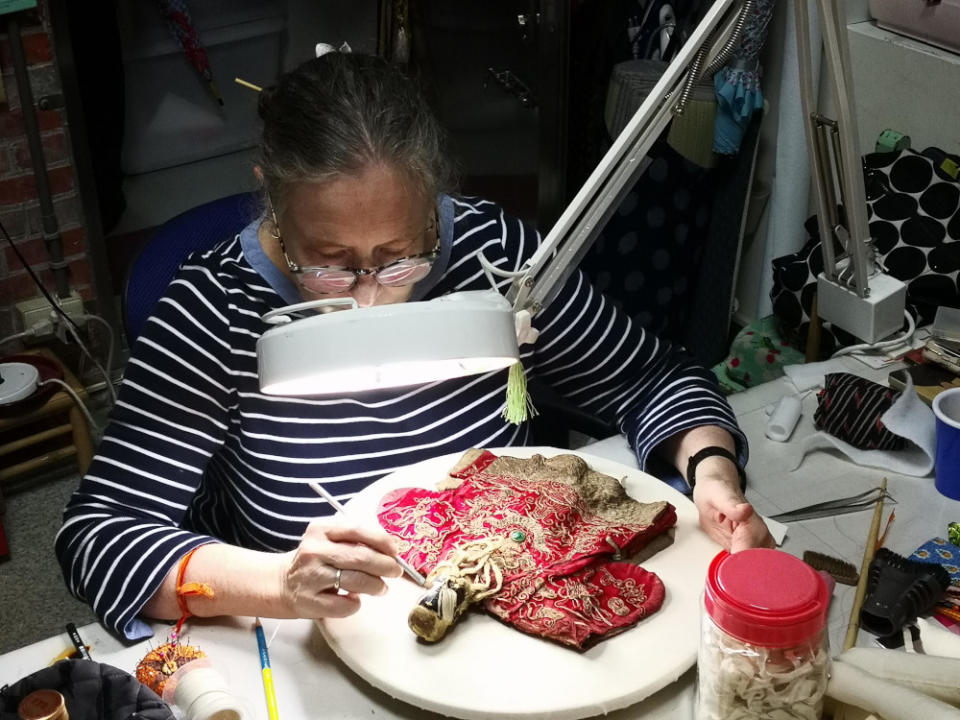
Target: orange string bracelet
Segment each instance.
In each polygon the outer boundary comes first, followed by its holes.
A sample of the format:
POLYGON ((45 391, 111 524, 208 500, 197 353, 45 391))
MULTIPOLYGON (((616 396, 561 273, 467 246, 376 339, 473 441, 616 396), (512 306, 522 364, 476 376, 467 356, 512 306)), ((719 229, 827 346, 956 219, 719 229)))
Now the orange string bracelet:
POLYGON ((183 583, 187 566, 193 555, 200 548, 196 546, 180 559, 176 583, 176 595, 181 614, 174 631, 174 643, 179 638, 181 629, 184 623, 192 614, 188 608, 186 600, 187 596, 201 596, 213 599, 215 595, 213 588, 206 583, 196 582, 183 583))

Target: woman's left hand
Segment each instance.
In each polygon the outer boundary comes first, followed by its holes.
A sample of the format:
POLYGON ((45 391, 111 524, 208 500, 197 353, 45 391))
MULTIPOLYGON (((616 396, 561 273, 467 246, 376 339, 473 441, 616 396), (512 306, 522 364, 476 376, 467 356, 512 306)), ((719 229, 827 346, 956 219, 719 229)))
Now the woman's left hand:
POLYGON ((739 489, 736 474, 732 478, 722 474, 698 474, 697 482, 694 489, 693 498, 699 513, 700 526, 715 541, 731 552, 757 547, 774 548, 775 543, 762 518, 758 515, 739 489))

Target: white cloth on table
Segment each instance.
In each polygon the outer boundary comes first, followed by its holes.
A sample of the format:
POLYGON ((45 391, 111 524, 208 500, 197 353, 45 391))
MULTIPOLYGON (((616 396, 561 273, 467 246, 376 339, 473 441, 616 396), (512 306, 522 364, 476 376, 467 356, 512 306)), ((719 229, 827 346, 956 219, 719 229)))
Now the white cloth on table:
POLYGON ((823 387, 825 383, 825 375, 832 373, 848 372, 847 366, 842 359, 812 363, 788 365, 783 368, 786 375, 797 388, 798 392, 803 392, 818 387, 823 387))
POLYGON ((935 418, 931 408, 925 405, 913 389, 912 380, 908 377, 907 385, 899 397, 880 419, 890 432, 906 439, 911 443, 907 448, 900 450, 866 450, 855 447, 828 433, 818 432, 804 438, 801 444, 801 453, 793 469, 797 469, 807 454, 814 450, 835 448, 853 462, 859 465, 880 468, 903 475, 922 477, 930 474, 934 467, 936 448, 936 433, 935 418))

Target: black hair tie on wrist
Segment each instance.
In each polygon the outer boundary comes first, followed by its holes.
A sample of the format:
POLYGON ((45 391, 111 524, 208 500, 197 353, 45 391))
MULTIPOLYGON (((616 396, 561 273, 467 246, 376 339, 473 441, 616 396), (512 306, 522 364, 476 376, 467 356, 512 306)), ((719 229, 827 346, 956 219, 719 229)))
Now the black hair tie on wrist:
POLYGON ((709 457, 718 456, 728 459, 733 463, 737 470, 739 478, 741 492, 745 491, 746 485, 746 478, 745 473, 736 456, 725 448, 717 446, 708 446, 700 450, 689 458, 686 473, 686 479, 692 491, 696 483, 695 471, 698 464, 703 460, 709 457))

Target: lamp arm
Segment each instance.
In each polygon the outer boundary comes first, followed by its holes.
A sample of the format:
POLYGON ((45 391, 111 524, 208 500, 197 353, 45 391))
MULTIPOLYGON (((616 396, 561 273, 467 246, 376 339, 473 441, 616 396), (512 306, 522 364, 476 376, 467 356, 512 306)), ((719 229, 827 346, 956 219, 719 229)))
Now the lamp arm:
POLYGON ((844 5, 833 0, 816 0, 823 37, 824 58, 827 64, 838 117, 835 122, 817 112, 813 80, 812 53, 820 50, 811 47, 810 34, 811 13, 808 8, 815 0, 795 0, 800 87, 811 172, 811 181, 815 196, 823 266, 816 283, 816 312, 811 320, 828 322, 864 341, 853 349, 881 349, 890 343, 879 342, 902 328, 907 287, 898 279, 879 271, 870 242, 867 206, 856 117, 844 5), (835 258, 834 241, 842 247, 845 257, 835 258), (843 206, 844 218, 840 217, 838 206, 843 206))
POLYGON ((550 231, 536 252, 524 263, 506 295, 516 312, 525 310, 535 315, 547 304, 560 284, 575 268, 622 199, 649 164, 647 152, 671 120, 689 70, 711 65, 720 52, 714 49, 705 59, 701 51, 704 47, 724 48, 742 13, 728 13, 731 7, 739 4, 738 0, 716 0, 620 134, 550 231))
POLYGON ((743 0, 743 4, 729 38, 719 49, 713 59, 704 71, 704 75, 713 75, 722 68, 740 45, 744 28, 748 17, 755 9, 756 0, 743 0))
POLYGON ((869 295, 869 278, 872 272, 867 245, 870 239, 866 208, 866 198, 859 149, 859 137, 854 109, 853 87, 843 5, 829 0, 818 0, 821 27, 823 32, 824 58, 828 65, 838 118, 835 123, 817 115, 813 85, 808 0, 797 0, 795 4, 801 97, 804 115, 806 136, 811 163, 811 178, 818 210, 818 227, 820 234, 825 276, 830 280, 852 288, 861 299, 869 295), (853 278, 847 282, 838 272, 831 239, 837 239, 849 257, 853 278), (837 212, 837 204, 843 205, 846 221, 845 225, 840 222, 837 212))

